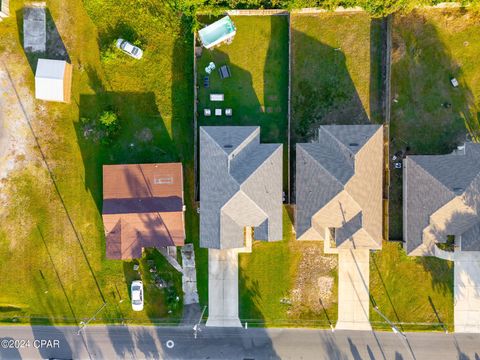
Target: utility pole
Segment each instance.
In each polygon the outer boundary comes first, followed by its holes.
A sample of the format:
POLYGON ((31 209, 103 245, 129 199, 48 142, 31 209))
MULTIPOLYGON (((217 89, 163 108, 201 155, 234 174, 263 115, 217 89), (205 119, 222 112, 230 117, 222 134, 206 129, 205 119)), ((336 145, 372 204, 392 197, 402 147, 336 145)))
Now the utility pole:
POLYGON ((204 307, 201 314, 199 319, 197 323, 193 326, 194 334, 194 338, 197 339, 197 333, 201 331, 200 326, 201 322, 203 318, 203 316, 206 310, 207 306, 204 306, 204 307))
POLYGON ((80 335, 81 331, 93 320, 94 320, 97 315, 104 309, 107 304, 105 301, 101 306, 95 313, 94 315, 85 322, 81 321, 80 323, 80 327, 77 333, 77 335, 80 335))

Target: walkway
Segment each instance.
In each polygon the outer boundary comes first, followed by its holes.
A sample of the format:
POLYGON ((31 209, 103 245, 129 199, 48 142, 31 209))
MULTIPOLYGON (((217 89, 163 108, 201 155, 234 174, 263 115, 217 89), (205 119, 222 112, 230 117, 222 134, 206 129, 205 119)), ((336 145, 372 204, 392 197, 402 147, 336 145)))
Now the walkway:
POLYGON ((369 306, 370 302, 369 291, 369 249, 355 249, 353 250, 338 250, 339 262, 339 277, 338 282, 339 286, 338 297, 338 320, 336 325, 336 329, 349 330, 372 330, 369 320, 369 306))
POLYGON ((469 251, 467 252, 460 251, 455 253, 454 274, 454 320, 455 332, 476 333, 480 333, 480 252, 469 251))

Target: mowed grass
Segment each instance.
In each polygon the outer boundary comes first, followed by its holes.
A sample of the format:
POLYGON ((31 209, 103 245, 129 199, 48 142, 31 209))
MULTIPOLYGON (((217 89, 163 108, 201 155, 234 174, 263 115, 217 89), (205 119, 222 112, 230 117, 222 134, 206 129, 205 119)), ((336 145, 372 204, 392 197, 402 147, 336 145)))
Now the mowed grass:
MULTIPOLYGON (((370 290, 371 296, 381 312, 392 322, 398 324, 399 328, 405 331, 444 331, 443 327, 435 324, 443 323, 449 331, 453 331, 453 263, 430 257, 407 257, 400 244, 395 242, 384 242, 382 250, 371 254, 370 265, 370 290)), ((370 319, 374 328, 387 330, 391 329, 381 316, 370 306, 370 319)))
POLYGON ((291 18, 292 36, 292 115, 291 134, 293 142, 306 141, 315 136, 320 125, 335 124, 359 124, 371 122, 381 123, 380 94, 381 80, 380 76, 381 58, 380 45, 381 35, 379 22, 370 18, 366 13, 326 13, 313 16, 293 14, 291 18))
MULTIPOLYGON (((315 248, 322 253, 323 243, 317 242, 304 242, 296 240, 289 208, 285 206, 283 210, 283 241, 269 243, 258 241, 254 242, 251 253, 239 254, 239 284, 240 318, 251 326, 295 327, 329 327, 330 322, 335 323, 337 316, 337 284, 335 271, 322 269, 323 273, 312 274, 312 276, 330 276, 334 278, 334 284, 329 298, 323 300, 327 306, 317 311, 307 308, 303 304, 287 303, 281 300, 291 300, 303 253, 308 248, 315 248), (301 311, 291 311, 295 308, 301 311)), ((316 293, 317 298, 321 295, 316 293)))
MULTIPOLYGON (((197 66, 199 93, 199 125, 235 125, 239 126, 252 125, 261 125, 261 138, 263 142, 279 142, 286 143, 287 139, 288 39, 288 20, 286 16, 238 16, 231 18, 238 30, 231 44, 223 44, 212 50, 203 49, 202 56, 198 59, 197 66), (212 60, 217 68, 209 75, 210 83, 208 88, 202 86, 206 75, 205 68, 212 60), (231 108, 233 112, 233 117, 215 117, 214 108, 231 108), (231 77, 223 80, 219 77, 218 69, 223 65, 228 65, 231 72, 231 77), (221 93, 225 95, 225 102, 211 102, 208 96, 213 93, 221 93), (212 109, 212 117, 205 117, 203 113, 204 108, 212 109)), ((211 23, 215 19, 206 17, 199 20, 206 23, 211 23)))
MULTIPOLYGON (((478 107, 480 100, 480 68, 477 63, 480 53, 480 17, 477 13, 460 10, 416 10, 407 16, 394 16, 393 27, 392 83, 392 113, 390 130, 391 146, 390 151, 392 155, 399 151, 409 154, 446 154, 465 141, 469 128, 474 134, 479 130, 478 122, 472 121, 464 122, 464 116, 471 108, 478 107), (453 76, 460 84, 457 89, 451 85, 450 80, 453 76)), ((390 239, 402 240, 402 185, 401 170, 391 168, 390 211, 390 239)))
MULTIPOLYGON (((193 203, 193 135, 191 116, 193 98, 191 94, 192 73, 184 70, 192 67, 192 42, 185 29, 143 8, 135 1, 54 1, 47 4, 73 64, 72 100, 70 104, 39 103, 34 113, 29 114, 39 146, 32 149, 35 158, 6 182, 6 193, 10 199, 0 226, 0 316, 4 322, 16 317, 21 322, 41 322, 45 323, 78 322, 93 315, 105 300, 107 307, 96 317, 99 322, 119 322, 125 319, 137 322, 166 321, 176 322, 181 316, 181 277, 155 252, 150 254, 163 278, 171 281, 180 301, 151 284, 147 263, 143 260, 140 267, 145 286, 145 312, 133 312, 130 305, 129 287, 131 280, 138 277, 131 262, 105 260, 105 244, 101 215, 102 195, 102 164, 147 162, 180 161, 184 162, 185 194, 187 209, 187 242, 197 241, 197 221, 193 203), (107 109, 113 109, 120 115, 121 131, 108 147, 85 139, 80 117, 94 118, 107 109), (146 54, 140 62, 119 53, 103 62, 100 51, 117 36, 140 42, 146 54), (43 151, 52 175, 47 170, 39 150, 43 151)), ((11 4, 12 17, 1 23, 0 48, 9 50, 8 67, 16 84, 27 84, 33 97, 33 74, 19 43, 16 14, 21 15, 23 1, 13 0, 11 4)))

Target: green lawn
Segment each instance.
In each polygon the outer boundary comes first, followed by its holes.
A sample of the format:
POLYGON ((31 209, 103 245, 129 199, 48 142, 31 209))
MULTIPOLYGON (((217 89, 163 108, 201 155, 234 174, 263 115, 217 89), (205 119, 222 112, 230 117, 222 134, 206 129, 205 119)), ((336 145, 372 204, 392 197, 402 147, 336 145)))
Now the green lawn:
POLYGON ((239 282, 240 318, 251 326, 266 326, 329 327, 330 322, 335 324, 337 317, 337 293, 336 256, 323 254, 323 243, 317 242, 306 242, 296 241, 291 218, 290 208, 284 206, 283 217, 283 229, 284 237, 282 241, 269 243, 257 241, 253 244, 252 253, 239 255, 239 282), (330 278, 333 286, 322 299, 318 279, 330 278), (313 254, 313 259, 304 254, 313 254), (280 300, 288 300, 287 304, 280 300))
MULTIPOLYGON (((384 242, 382 250, 371 255, 370 264, 370 290, 371 296, 380 310, 391 322, 399 324, 399 328, 406 331, 430 330, 443 331, 442 326, 433 324, 444 323, 449 330, 453 331, 453 263, 432 257, 407 257, 400 244, 395 242, 384 242)), ((370 306, 370 319, 374 328, 387 330, 391 329, 381 317, 370 306)))
MULTIPOLYGON (((473 135, 478 134, 479 124, 472 120, 465 122, 463 116, 469 109, 479 105, 480 97, 480 68, 477 63, 480 53, 480 25, 478 13, 459 10, 416 10, 407 16, 395 16, 393 23, 392 86, 392 112, 390 132, 391 141, 390 146, 391 156, 399 151, 415 154, 443 154, 451 152, 456 146, 462 144, 466 140, 467 124, 473 135), (459 88, 454 88, 449 81, 454 76, 460 83, 459 88)), ((390 211, 390 239, 402 240, 402 187, 401 170, 391 169, 390 211)))
MULTIPOLYGON (((279 142, 286 143, 287 139, 288 34, 288 20, 286 16, 266 16, 260 17, 244 16, 231 17, 238 31, 230 45, 224 44, 212 50, 203 50, 202 56, 198 59, 197 66, 199 93, 198 92, 199 125, 261 125, 261 137, 263 142, 279 142), (206 89, 203 84, 206 73, 204 69, 212 60, 217 67, 210 76, 210 86, 206 89), (232 108, 234 115, 230 118, 225 116, 215 117, 213 113, 215 108, 232 108), (229 66, 232 77, 222 80, 219 75, 217 69, 224 64, 229 66), (225 97, 225 102, 211 102, 208 97, 212 93, 223 93, 225 97), (203 114, 204 107, 212 109, 212 116, 206 118, 203 114)), ((213 22, 213 18, 201 18, 201 22, 213 22)))
POLYGON ((308 140, 315 135, 319 125, 332 124, 359 124, 371 122, 382 123, 380 103, 380 81, 381 53, 379 48, 380 40, 380 26, 378 20, 372 20, 366 13, 326 13, 315 15, 292 15, 292 117, 291 134, 293 143, 308 140))
MULTIPOLYGON (((155 288, 151 283, 147 263, 143 260, 140 267, 146 287, 146 310, 139 313, 131 311, 128 288, 131 280, 137 277, 131 262, 105 260, 105 246, 101 216, 101 164, 147 162, 180 161, 184 163, 187 228, 187 242, 198 241, 197 218, 193 201, 193 179, 192 76, 189 70, 192 66, 192 44, 187 31, 160 11, 155 12, 134 1, 92 0, 52 1, 47 4, 73 64, 72 100, 70 104, 43 103, 30 118, 40 146, 32 150, 35 158, 9 179, 5 189, 11 200, 2 213, 0 229, 0 317, 4 322, 18 316, 21 322, 77 322, 92 315, 106 300, 107 306, 97 318, 105 323, 131 319, 137 322, 176 321, 181 317, 181 277, 155 252, 149 253, 162 277, 174 285, 169 292, 155 288), (121 130, 108 146, 85 139, 80 117, 96 118, 105 109, 113 109, 120 116, 121 130), (118 52, 108 53, 114 39, 120 36, 139 43, 145 52, 144 59, 137 61, 118 52), (51 178, 40 157, 40 147, 52 172, 51 178)), ((0 49, 9 49, 7 63, 13 79, 20 85, 24 82, 33 92, 33 73, 19 43, 17 25, 23 22, 14 16, 21 13, 23 1, 15 0, 10 2, 12 16, 3 22, 0 31, 0 49)))

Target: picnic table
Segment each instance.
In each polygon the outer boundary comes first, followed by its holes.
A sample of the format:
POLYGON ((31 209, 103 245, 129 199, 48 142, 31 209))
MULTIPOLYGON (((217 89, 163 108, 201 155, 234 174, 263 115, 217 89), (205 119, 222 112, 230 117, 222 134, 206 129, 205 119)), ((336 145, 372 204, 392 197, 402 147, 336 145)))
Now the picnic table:
POLYGON ((224 101, 224 94, 210 94, 210 101, 224 101))

